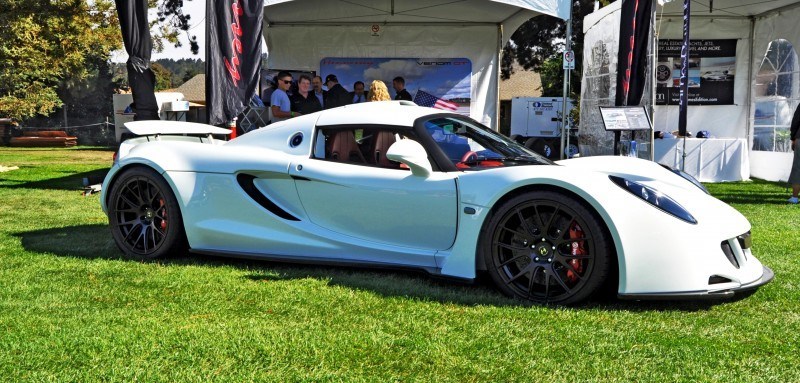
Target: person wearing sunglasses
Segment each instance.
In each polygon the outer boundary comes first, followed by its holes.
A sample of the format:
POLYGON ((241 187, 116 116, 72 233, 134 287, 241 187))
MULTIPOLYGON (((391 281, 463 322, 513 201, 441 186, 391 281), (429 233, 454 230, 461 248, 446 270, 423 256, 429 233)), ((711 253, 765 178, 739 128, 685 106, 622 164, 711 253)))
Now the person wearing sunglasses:
POLYGON ((277 89, 272 93, 271 100, 271 112, 272 116, 271 121, 274 122, 282 121, 299 115, 299 113, 293 112, 291 110, 291 102, 287 92, 290 88, 292 83, 292 76, 289 72, 281 71, 277 77, 277 89))

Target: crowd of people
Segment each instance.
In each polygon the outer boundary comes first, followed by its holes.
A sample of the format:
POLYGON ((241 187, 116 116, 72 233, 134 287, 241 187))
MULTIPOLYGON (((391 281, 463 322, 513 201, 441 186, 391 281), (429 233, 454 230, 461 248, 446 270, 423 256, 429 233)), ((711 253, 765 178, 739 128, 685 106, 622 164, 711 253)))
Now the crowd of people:
MULTIPOLYGON (((265 95, 264 102, 270 104, 271 122, 281 121, 295 117, 341 106, 371 101, 387 101, 391 99, 387 86, 382 80, 373 80, 369 87, 369 91, 365 89, 365 83, 357 80, 353 85, 353 92, 348 91, 340 84, 336 75, 332 74, 327 75, 323 84, 321 76, 300 75, 296 82, 296 86, 293 88, 294 80, 292 74, 287 71, 280 71, 274 80, 274 85, 270 92, 265 95), (322 89, 324 84, 327 89, 322 89)), ((405 78, 397 76, 393 79, 392 84, 396 93, 395 100, 403 100, 412 101, 411 95, 405 88, 405 78)))

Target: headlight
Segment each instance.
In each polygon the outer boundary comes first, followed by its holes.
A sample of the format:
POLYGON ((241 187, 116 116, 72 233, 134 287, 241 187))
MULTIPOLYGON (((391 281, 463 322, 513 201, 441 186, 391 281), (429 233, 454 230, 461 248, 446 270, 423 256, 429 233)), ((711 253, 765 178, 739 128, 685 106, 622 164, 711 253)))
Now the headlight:
POLYGON ((609 176, 610 180, 622 188, 634 195, 642 199, 657 208, 675 217, 692 224, 697 224, 696 219, 684 208, 668 196, 663 194, 652 188, 639 183, 615 176, 609 176))
POLYGON ((676 168, 672 168, 669 166, 662 164, 658 164, 668 170, 669 170, 685 179, 700 189, 707 194, 711 195, 710 194, 705 186, 700 183, 696 178, 685 172, 681 170, 676 168))

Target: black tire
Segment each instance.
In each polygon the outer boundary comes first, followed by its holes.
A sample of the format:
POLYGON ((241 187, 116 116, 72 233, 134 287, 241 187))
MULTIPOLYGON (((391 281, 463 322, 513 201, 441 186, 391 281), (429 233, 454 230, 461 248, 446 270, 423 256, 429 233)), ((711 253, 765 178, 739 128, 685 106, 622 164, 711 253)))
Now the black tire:
POLYGON ((123 171, 115 181, 112 187, 108 204, 108 218, 113 237, 117 245, 127 258, 138 260, 149 260, 171 255, 179 255, 184 253, 187 247, 181 213, 176 199, 170 187, 163 177, 150 168, 137 167, 123 171))
POLYGON ((612 253, 612 246, 603 224, 595 214, 575 199, 553 191, 535 191, 522 194, 507 201, 496 210, 482 230, 479 247, 489 274, 499 289, 507 295, 539 304, 557 304, 568 305, 586 300, 601 289, 609 276, 612 253))

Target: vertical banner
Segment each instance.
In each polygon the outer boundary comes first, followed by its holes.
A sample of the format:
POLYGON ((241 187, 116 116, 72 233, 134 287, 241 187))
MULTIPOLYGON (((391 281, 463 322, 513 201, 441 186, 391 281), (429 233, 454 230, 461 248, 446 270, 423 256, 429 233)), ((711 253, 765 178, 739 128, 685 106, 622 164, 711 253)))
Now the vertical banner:
POLYGON ((652 0, 624 0, 621 8, 620 35, 618 57, 617 86, 615 106, 630 106, 639 104, 643 95, 647 73, 647 50, 650 40, 652 4, 652 0))
POLYGON ((685 137, 687 130, 687 120, 689 67, 690 41, 690 6, 691 0, 684 0, 683 27, 683 44, 681 50, 680 88, 679 107, 679 135, 685 137))
POLYGON ((206 86, 206 99, 209 124, 218 125, 230 121, 246 109, 257 87, 261 61, 261 46, 263 15, 263 0, 208 0, 206 8, 207 32, 206 86))
POLYGON ((134 120, 159 120, 158 111, 159 107, 154 94, 155 76, 150 67, 150 62, 152 47, 152 43, 147 16, 148 6, 147 0, 115 0, 124 45, 129 58, 126 64, 129 82, 133 98, 131 109, 135 113, 134 120))

